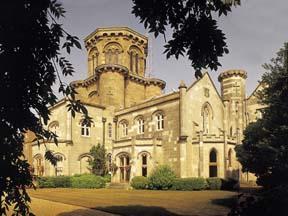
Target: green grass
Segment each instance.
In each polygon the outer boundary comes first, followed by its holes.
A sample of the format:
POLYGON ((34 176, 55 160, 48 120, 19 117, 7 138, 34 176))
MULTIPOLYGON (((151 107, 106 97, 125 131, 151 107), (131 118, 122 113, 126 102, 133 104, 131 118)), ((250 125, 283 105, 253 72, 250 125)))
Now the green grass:
POLYGON ((107 212, 123 215, 134 215, 141 216, 147 215, 151 216, 156 215, 171 215, 175 216, 180 215, 227 215, 231 206, 233 205, 236 199, 236 193, 227 191, 159 191, 137 190, 96 189, 66 189, 45 189, 29 190, 29 194, 33 197, 43 199, 90 208, 101 210, 107 212))

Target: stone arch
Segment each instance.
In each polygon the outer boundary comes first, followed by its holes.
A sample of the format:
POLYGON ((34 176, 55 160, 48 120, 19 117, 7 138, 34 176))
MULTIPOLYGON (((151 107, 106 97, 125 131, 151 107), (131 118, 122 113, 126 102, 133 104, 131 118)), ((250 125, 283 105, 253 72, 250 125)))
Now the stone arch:
POLYGON ((201 114, 203 122, 203 127, 202 125, 203 131, 203 133, 206 134, 211 133, 212 123, 212 121, 214 117, 213 111, 212 107, 209 102, 205 102, 201 108, 201 114))
POLYGON ((128 128, 129 124, 128 120, 124 119, 123 119, 119 121, 118 127, 120 131, 119 135, 121 136, 119 137, 126 137, 128 134, 128 128))
POLYGON ((115 42, 109 42, 109 43, 105 45, 103 52, 105 53, 105 64, 121 64, 121 58, 120 60, 121 54, 122 52, 123 54, 123 49, 121 45, 119 43, 115 42))
POLYGON ((54 166, 55 170, 55 174, 56 176, 60 176, 64 174, 64 168, 65 170, 64 162, 66 159, 65 155, 63 153, 57 152, 58 153, 54 153, 54 157, 58 158, 57 159, 57 162, 55 168, 54 166))
POLYGON ((88 53, 88 62, 89 74, 91 75, 95 73, 95 69, 99 64, 99 53, 97 48, 95 47, 94 47, 90 49, 88 53))
POLYGON ((218 151, 214 147, 210 149, 209 154, 209 177, 218 177, 218 160, 219 162, 218 155, 218 151))
POLYGON ((150 152, 144 150, 144 151, 139 152, 137 155, 137 159, 139 159, 139 157, 143 154, 145 154, 149 156, 149 159, 152 159, 152 156, 150 152))
POLYGON ((39 154, 34 155, 33 160, 33 173, 37 176, 43 176, 44 174, 44 156, 43 158, 42 154, 38 153, 39 154))
POLYGON ((129 47, 129 51, 128 51, 130 62, 130 72, 133 73, 140 75, 142 75, 142 74, 144 70, 144 55, 140 48, 135 45, 133 45, 129 47))
POLYGON ((92 158, 92 156, 88 153, 84 153, 80 155, 79 154, 78 160, 80 163, 80 174, 89 173, 91 173, 91 170, 89 166, 89 160, 93 159, 92 158))
POLYGON ((59 128, 59 122, 55 120, 56 121, 51 121, 53 122, 49 123, 48 128, 48 130, 54 133, 55 134, 57 134, 57 132, 59 128))

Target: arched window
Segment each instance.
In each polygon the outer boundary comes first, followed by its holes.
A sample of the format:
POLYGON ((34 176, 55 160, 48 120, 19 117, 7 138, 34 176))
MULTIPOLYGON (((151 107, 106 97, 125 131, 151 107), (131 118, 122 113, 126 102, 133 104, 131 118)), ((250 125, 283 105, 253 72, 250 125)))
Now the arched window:
POLYGON ((88 61, 89 63, 89 68, 90 74, 94 74, 94 71, 95 69, 98 65, 99 64, 98 61, 99 52, 98 51, 96 48, 94 48, 90 50, 89 55, 88 61))
POLYGON ((128 123, 126 121, 122 121, 121 123, 120 121, 120 133, 121 137, 126 137, 128 134, 128 123))
POLYGON ((44 160, 42 156, 43 155, 38 154, 34 157, 33 162, 34 174, 37 176, 43 176, 44 172, 44 160))
POLYGON ((217 164, 217 153, 215 149, 213 149, 210 151, 209 158, 209 177, 216 177, 218 176, 217 169, 218 171, 217 164))
POLYGON ((140 49, 136 46, 132 46, 129 51, 130 59, 130 71, 133 73, 139 74, 140 70, 142 67, 142 63, 143 55, 140 49))
POLYGON ((123 152, 120 156, 119 154, 119 158, 120 162, 119 164, 120 176, 120 182, 129 182, 130 178, 130 167, 131 169, 130 162, 130 158, 128 154, 124 153, 123 152))
POLYGON ((121 46, 117 43, 112 43, 114 42, 110 43, 104 48, 105 56, 105 63, 108 64, 120 64, 120 60, 119 58, 122 51, 122 50, 121 46))
POLYGON ((213 112, 211 107, 209 103, 207 102, 202 106, 202 110, 203 126, 203 132, 204 134, 208 134, 211 133, 211 122, 213 118, 213 112))
POLYGON ((142 154, 142 158, 141 156, 142 162, 142 176, 147 177, 147 154, 142 154))
POLYGON ((232 149, 229 149, 228 154, 228 167, 232 167, 232 153, 233 155, 232 149))
POLYGON ((81 124, 81 136, 89 137, 90 135, 90 126, 89 126, 83 122, 81 124))
POLYGON ((54 133, 55 134, 57 134, 57 130, 59 129, 59 122, 58 121, 54 121, 50 123, 48 127, 48 130, 54 133))
POLYGON ((164 128, 164 115, 161 113, 157 113, 156 116, 156 129, 159 130, 163 130, 164 128))
POLYGON ((89 162, 91 159, 91 155, 88 154, 90 153, 86 153, 84 154, 83 154, 79 156, 80 166, 80 174, 89 173, 91 173, 91 168, 89 162))
POLYGON ((141 117, 137 119, 137 126, 138 130, 137 133, 139 134, 143 134, 144 132, 144 119, 141 117))
POLYGON ((57 160, 57 161, 55 169, 55 174, 56 176, 60 176, 63 175, 64 161, 64 157, 62 155, 58 154, 55 155, 55 156, 57 160))
POLYGON ((108 125, 108 138, 111 139, 112 137, 112 125, 110 122, 108 125))

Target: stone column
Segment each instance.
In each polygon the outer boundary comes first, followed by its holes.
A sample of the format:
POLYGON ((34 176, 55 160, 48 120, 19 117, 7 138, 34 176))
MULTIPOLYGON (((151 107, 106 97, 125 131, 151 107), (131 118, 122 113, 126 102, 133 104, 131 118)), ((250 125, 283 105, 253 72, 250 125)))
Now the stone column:
POLYGON ((179 135, 180 137, 185 136, 187 136, 186 132, 185 121, 184 122, 185 116, 185 108, 184 101, 185 103, 184 97, 186 93, 187 89, 187 88, 183 80, 182 80, 178 88, 179 90, 180 95, 179 104, 179 135))
POLYGON ((70 141, 71 139, 72 141, 72 117, 71 112, 67 112, 67 121, 66 126, 67 124, 66 131, 66 140, 70 141))
POLYGON ((204 161, 203 150, 203 131, 200 131, 199 136, 199 177, 203 177, 204 176, 203 171, 204 173, 204 165, 203 167, 204 162, 203 159, 204 161))
POLYGON ((103 117, 102 119, 103 127, 102 125, 103 131, 102 137, 103 135, 102 139, 103 137, 103 140, 102 143, 103 141, 102 145, 105 145, 105 138, 106 140, 105 135, 106 133, 105 128, 105 124, 107 120, 107 119, 103 117))
POLYGON ((187 177, 187 161, 186 163, 187 159, 187 136, 180 136, 178 142, 180 146, 179 145, 180 153, 180 177, 183 178, 187 177))

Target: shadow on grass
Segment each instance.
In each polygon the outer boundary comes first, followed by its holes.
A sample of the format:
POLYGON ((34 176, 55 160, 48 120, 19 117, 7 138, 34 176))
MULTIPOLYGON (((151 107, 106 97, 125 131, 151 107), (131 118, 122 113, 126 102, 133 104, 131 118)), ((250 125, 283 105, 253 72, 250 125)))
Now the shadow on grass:
MULTIPOLYGON (((164 208, 155 206, 149 206, 133 205, 130 205, 126 206, 116 206, 98 207, 93 209, 98 210, 104 212, 118 215, 129 216, 186 216, 184 215, 180 215, 169 211, 164 208)), ((58 216, 72 216, 70 215, 92 216, 91 211, 87 210, 75 210, 75 211, 58 214, 58 216)), ((94 214, 97 215, 99 214, 94 214)))
POLYGON ((210 202, 212 202, 212 204, 223 206, 228 208, 232 208, 235 204, 236 206, 237 200, 237 195, 230 197, 226 198, 216 199, 214 199, 210 202))

